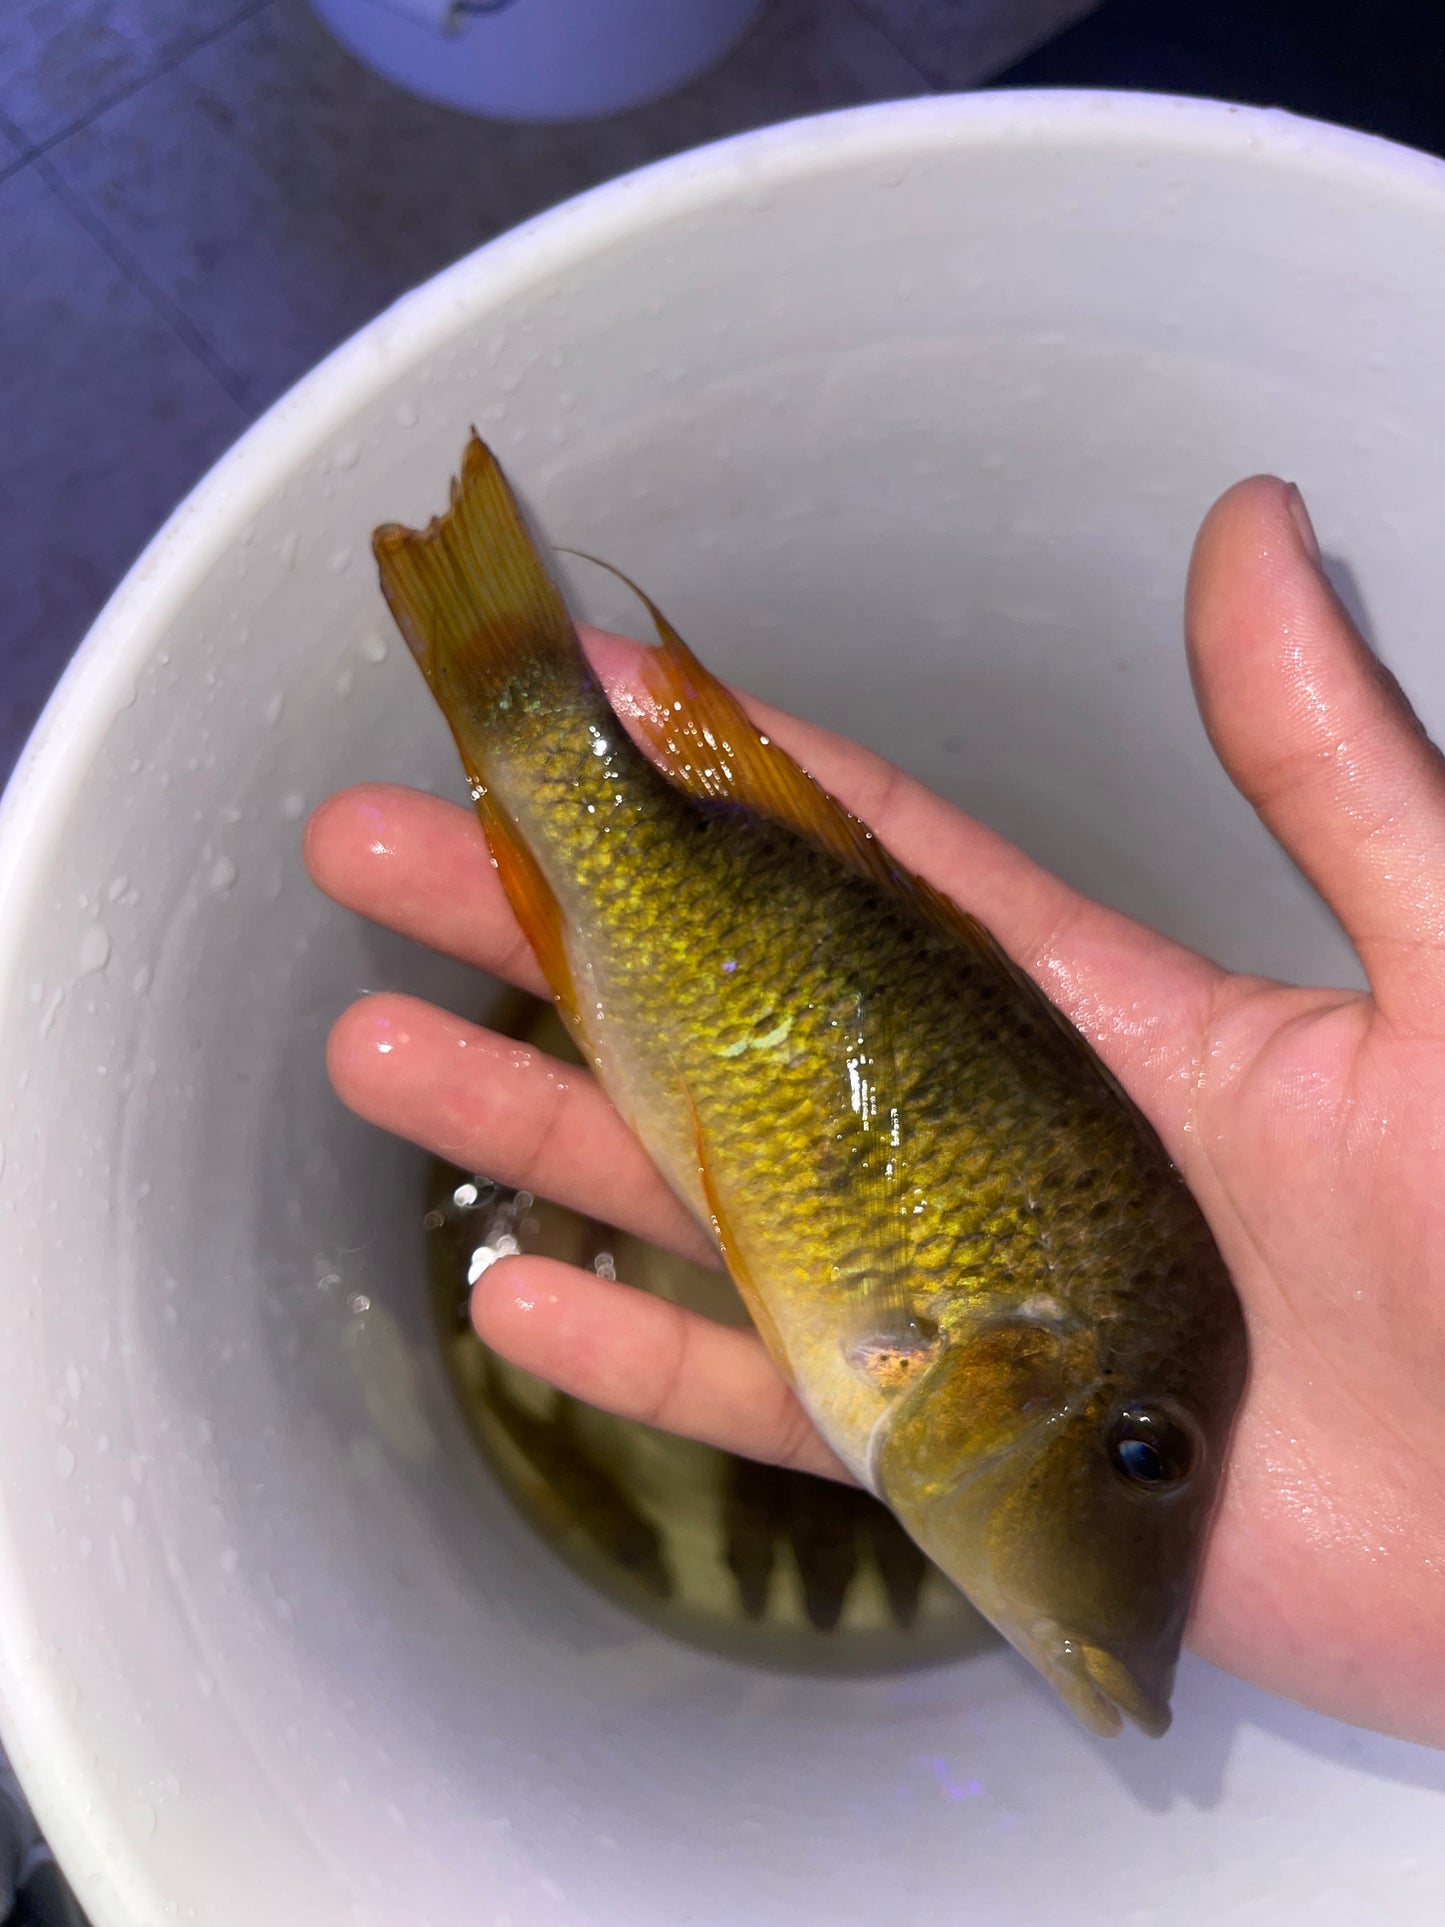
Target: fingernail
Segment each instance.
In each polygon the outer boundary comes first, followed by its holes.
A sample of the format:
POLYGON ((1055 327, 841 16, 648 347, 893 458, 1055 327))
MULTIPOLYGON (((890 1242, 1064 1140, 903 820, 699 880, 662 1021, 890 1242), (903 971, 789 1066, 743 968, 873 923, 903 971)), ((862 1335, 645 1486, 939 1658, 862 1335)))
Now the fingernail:
POLYGON ((1286 500, 1289 511, 1298 532, 1301 542, 1310 561, 1317 566, 1321 563, 1321 549, 1301 491, 1291 482, 1287 488, 1286 500))

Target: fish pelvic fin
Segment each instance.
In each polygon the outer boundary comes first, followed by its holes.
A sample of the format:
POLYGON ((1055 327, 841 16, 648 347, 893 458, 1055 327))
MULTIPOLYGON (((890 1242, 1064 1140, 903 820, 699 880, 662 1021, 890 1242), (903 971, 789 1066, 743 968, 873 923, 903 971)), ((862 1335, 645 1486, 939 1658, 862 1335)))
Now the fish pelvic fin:
POLYGON ((520 509, 496 459, 474 430, 464 452, 460 477, 452 482, 450 507, 420 532, 393 523, 377 528, 372 540, 382 591, 403 636, 456 733, 463 710, 474 723, 534 666, 574 659, 579 680, 585 672, 578 640, 564 601, 524 523, 520 509))

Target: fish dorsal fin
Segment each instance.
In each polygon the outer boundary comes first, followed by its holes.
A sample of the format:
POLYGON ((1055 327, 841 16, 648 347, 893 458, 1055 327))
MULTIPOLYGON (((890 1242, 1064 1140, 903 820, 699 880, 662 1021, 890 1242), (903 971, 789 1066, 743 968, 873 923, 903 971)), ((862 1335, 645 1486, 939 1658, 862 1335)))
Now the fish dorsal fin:
POLYGON ((1057 1043, 1073 1053, 1137 1116, 1137 1108, 1079 1031, 976 918, 893 859, 876 835, 755 726, 729 690, 701 663, 649 596, 621 570, 583 551, 564 550, 601 567, 625 584, 647 608, 661 642, 643 658, 642 681, 657 707, 652 714, 629 715, 653 759, 670 781, 696 797, 747 805, 789 827, 883 889, 935 930, 958 944, 1007 981, 1050 1027, 1057 1043))

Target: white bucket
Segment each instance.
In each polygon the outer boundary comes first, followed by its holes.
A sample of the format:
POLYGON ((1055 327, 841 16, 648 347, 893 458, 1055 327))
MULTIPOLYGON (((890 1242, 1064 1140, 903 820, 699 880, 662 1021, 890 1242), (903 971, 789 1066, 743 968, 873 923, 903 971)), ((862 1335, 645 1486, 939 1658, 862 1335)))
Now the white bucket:
POLYGON ((95 1927, 502 1927, 876 1927, 906 1922, 1436 1927, 1445 1875, 1445 1756, 1343 1729, 1187 1661, 1167 1740, 1091 1740, 1005 1649, 926 1674, 847 1682, 767 1675, 663 1641, 588 1592, 507 1512, 451 1407, 422 1301, 419 1157, 341 1112, 323 1076, 326 1026, 361 987, 402 986, 474 1009, 477 982, 322 903, 301 872, 301 810, 344 781, 383 777, 461 787, 443 721, 389 630, 366 551, 372 525, 435 510, 473 420, 496 445, 554 539, 609 556, 644 582, 709 662, 771 700, 865 738, 1084 886, 1239 965, 1336 981, 1354 970, 1339 933, 1220 775, 1194 712, 1179 637, 1183 573, 1196 522, 1222 486, 1266 465, 1298 480, 1428 723, 1445 724, 1438 555, 1445 500, 1445 168, 1382 144, 1270 114, 1145 99, 998 95, 876 108, 777 129, 678 159, 590 194, 476 254, 385 314, 272 410, 184 504, 104 612, 37 729, 0 817, 0 1728, 95 1927))
POLYGON ((595 117, 638 106, 679 88, 717 62, 758 14, 763 0, 310 0, 315 12, 352 52, 387 79, 427 99, 479 115, 517 121, 555 121, 595 117))

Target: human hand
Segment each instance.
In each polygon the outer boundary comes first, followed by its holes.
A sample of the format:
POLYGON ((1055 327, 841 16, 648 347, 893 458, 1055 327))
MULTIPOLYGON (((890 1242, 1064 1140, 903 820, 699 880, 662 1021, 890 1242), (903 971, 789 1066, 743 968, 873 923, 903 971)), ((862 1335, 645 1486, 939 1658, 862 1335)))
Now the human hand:
MULTIPOLYGON (((1205 1211, 1236 1281, 1250 1325, 1251 1373, 1189 1634, 1194 1650, 1257 1683, 1350 1721, 1445 1745, 1445 1013, 1445 765, 1320 574, 1297 495, 1266 476, 1234 487, 1206 518, 1190 570, 1187 621, 1191 665, 1203 718, 1228 773, 1346 926, 1369 976, 1369 995, 1237 976, 1073 892, 990 832, 862 749, 747 700, 752 718, 870 826, 892 853, 979 917, 1084 1033, 1151 1119, 1205 1211)), ((348 1009, 333 1030, 328 1061, 339 1095, 361 1115, 453 1161, 558 1200, 696 1258, 712 1247, 587 1075, 410 998, 377 994, 348 1009)), ((546 1259, 514 1257, 485 1273, 472 1306, 481 1337, 516 1363, 598 1406, 757 1457, 842 1475, 756 1337, 546 1259)), ((473 813, 412 791, 368 786, 329 799, 307 826, 307 861, 319 887, 348 907, 534 992, 546 987, 505 899, 473 813)), ((621 713, 641 701, 637 644, 588 634, 588 650, 621 713)))

